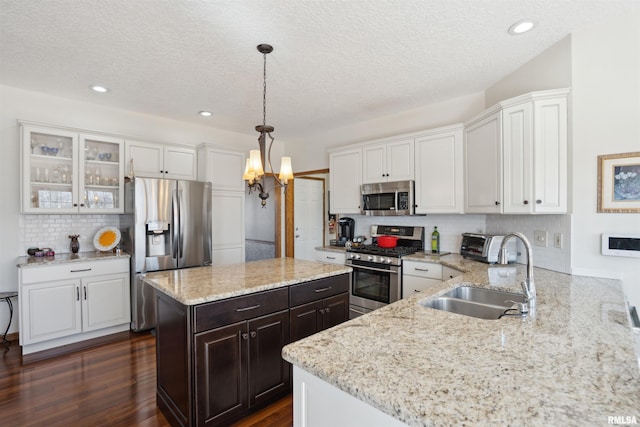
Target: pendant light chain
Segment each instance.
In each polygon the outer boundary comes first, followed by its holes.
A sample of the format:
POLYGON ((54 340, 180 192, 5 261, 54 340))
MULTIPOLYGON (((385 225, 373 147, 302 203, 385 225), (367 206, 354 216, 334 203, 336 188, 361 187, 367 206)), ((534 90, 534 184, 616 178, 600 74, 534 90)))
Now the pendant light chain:
POLYGON ((267 54, 263 53, 264 62, 263 69, 263 126, 266 126, 266 93, 267 89, 266 80, 267 75, 266 74, 266 58, 267 54))

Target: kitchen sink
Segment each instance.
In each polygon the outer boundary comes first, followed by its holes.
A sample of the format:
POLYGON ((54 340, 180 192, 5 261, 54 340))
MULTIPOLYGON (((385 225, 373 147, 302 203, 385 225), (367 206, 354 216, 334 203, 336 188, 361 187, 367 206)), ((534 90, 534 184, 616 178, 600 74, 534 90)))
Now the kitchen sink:
POLYGON ((522 303, 525 302, 525 297, 521 294, 467 286, 460 286, 437 298, 419 302, 422 306, 477 318, 492 320, 497 320, 508 309, 517 307, 514 302, 522 303))

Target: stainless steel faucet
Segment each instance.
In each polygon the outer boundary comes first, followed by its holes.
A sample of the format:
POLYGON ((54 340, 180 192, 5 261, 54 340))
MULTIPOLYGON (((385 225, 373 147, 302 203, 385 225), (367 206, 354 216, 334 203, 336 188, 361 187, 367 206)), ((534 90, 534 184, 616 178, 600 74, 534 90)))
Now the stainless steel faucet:
POLYGON ((527 272, 525 281, 521 282, 521 285, 528 304, 528 316, 535 319, 536 297, 536 290, 533 275, 532 246, 524 234, 517 232, 506 234, 501 244, 498 257, 498 264, 508 264, 508 252, 506 246, 507 241, 512 237, 516 237, 521 240, 525 247, 527 255, 527 272))

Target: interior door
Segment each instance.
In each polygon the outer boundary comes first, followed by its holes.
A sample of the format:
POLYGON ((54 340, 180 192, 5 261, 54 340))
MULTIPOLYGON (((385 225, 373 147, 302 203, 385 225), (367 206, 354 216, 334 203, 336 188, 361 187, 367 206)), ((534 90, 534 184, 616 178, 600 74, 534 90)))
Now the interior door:
POLYGON ((323 245, 324 205, 324 180, 320 179, 302 178, 296 178, 294 186, 294 253, 294 258, 315 261, 315 248, 323 245))

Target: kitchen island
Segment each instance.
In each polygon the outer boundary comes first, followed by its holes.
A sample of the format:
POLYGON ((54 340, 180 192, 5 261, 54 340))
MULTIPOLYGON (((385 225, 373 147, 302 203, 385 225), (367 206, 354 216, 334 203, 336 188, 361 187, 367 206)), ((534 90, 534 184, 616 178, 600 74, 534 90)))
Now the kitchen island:
POLYGON ((144 281, 156 289, 157 404, 172 425, 227 425, 289 393, 291 366, 282 359, 281 350, 287 343, 348 320, 348 291, 350 282, 349 267, 285 258, 279 258, 231 265, 192 268, 145 274, 144 281))
MULTIPOLYGON (((514 317, 497 320, 484 320, 423 307, 418 302, 437 297, 462 284, 521 293, 519 284, 525 269, 518 265, 518 281, 512 286, 493 286, 489 284, 488 266, 453 255, 439 258, 422 256, 423 262, 438 262, 467 272, 431 289, 287 346, 283 350, 283 357, 294 365, 294 426, 347 425, 351 426, 378 425, 523 425, 606 425, 615 422, 640 422, 640 375, 627 308, 619 281, 573 276, 535 268, 534 275, 538 290, 537 319, 533 322, 514 317)), ((420 255, 406 257, 420 261, 420 255)))

